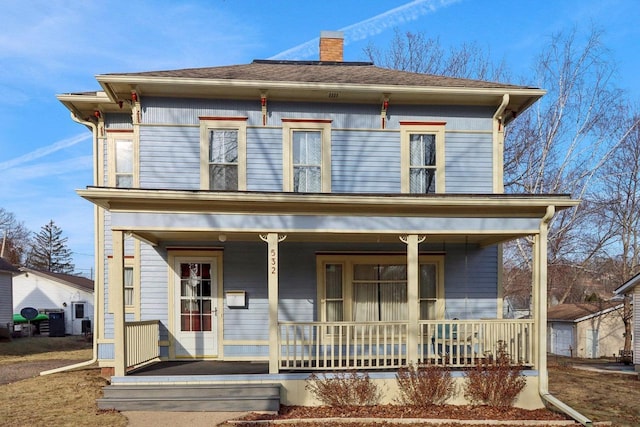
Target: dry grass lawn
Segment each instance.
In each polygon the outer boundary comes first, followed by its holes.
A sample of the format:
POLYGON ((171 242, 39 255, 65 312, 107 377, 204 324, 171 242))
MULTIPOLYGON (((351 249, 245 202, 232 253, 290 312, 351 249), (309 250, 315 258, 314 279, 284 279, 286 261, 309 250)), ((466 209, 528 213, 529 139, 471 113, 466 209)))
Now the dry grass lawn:
POLYGON ((97 411, 96 400, 107 381, 99 375, 99 369, 95 368, 42 376, 38 376, 39 369, 45 369, 91 359, 92 353, 91 344, 75 337, 54 338, 44 337, 14 339, 10 342, 0 342, 0 370, 14 376, 27 378, 12 383, 0 385, 0 425, 5 426, 105 426, 127 426, 127 419, 121 413, 97 411), (55 361, 54 365, 46 366, 51 361, 55 361))
MULTIPOLYGON (((99 411, 95 401, 107 381, 99 375, 99 369, 93 368, 38 377, 31 367, 39 367, 55 361, 59 366, 91 358, 91 345, 76 337, 55 338, 37 337, 17 339, 11 342, 0 342, 0 372, 20 373, 24 379, 5 384, 0 381, 0 424, 4 426, 20 426, 35 425, 116 427, 127 425, 127 418, 117 412, 99 411)), ((553 358, 549 360, 551 393, 595 421, 611 421, 613 426, 640 426, 640 382, 636 376, 585 371, 571 368, 572 363, 581 363, 579 359, 561 359, 553 358)))
POLYGON ((549 376, 550 390, 552 394, 584 415, 596 422, 603 421, 611 421, 613 426, 640 426, 640 378, 636 375, 594 372, 573 368, 573 365, 585 364, 590 365, 601 363, 612 362, 605 360, 574 359, 549 357, 549 376))

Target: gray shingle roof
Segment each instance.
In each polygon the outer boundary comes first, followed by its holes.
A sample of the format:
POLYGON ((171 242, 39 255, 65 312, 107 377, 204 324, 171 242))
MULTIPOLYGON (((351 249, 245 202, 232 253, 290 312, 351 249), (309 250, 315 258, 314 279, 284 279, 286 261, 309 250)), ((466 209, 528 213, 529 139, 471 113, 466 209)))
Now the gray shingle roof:
POLYGON ((19 272, 19 269, 12 264, 8 261, 3 258, 0 257, 0 271, 9 272, 19 272))
POLYGON ((162 71, 153 71, 133 73, 111 73, 106 75, 177 78, 202 79, 210 79, 258 81, 270 81, 308 83, 331 83, 377 85, 478 88, 530 88, 530 87, 476 80, 425 74, 382 68, 367 62, 276 61, 262 60, 255 60, 250 64, 162 71))

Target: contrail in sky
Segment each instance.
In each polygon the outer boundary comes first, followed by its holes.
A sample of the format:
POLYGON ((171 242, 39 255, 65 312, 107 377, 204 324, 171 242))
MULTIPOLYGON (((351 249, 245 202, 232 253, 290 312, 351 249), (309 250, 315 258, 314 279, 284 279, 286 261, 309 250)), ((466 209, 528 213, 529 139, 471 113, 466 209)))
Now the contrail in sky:
MULTIPOLYGON (((338 30, 344 32, 344 43, 347 45, 352 42, 362 40, 409 21, 413 21, 424 15, 435 12, 439 9, 461 1, 462 0, 415 0, 404 5, 395 8, 373 17, 348 26, 338 30)), ((318 50, 319 38, 315 38, 306 42, 277 54, 268 59, 274 60, 283 59, 297 59, 306 58, 316 55, 318 50)))
POLYGON ((44 147, 39 148, 33 151, 16 158, 6 161, 0 163, 0 171, 8 169, 21 164, 29 162, 36 159, 41 158, 55 152, 72 146, 91 138, 91 134, 83 133, 70 138, 64 139, 44 147))

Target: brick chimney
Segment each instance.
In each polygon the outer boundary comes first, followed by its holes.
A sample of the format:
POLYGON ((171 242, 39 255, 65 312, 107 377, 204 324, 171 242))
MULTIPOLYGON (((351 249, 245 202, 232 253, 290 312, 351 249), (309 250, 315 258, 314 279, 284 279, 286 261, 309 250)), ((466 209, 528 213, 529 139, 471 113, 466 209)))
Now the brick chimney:
POLYGON ((343 51, 344 33, 340 31, 321 31, 320 37, 319 52, 320 52, 319 59, 321 61, 326 61, 343 62, 343 51))

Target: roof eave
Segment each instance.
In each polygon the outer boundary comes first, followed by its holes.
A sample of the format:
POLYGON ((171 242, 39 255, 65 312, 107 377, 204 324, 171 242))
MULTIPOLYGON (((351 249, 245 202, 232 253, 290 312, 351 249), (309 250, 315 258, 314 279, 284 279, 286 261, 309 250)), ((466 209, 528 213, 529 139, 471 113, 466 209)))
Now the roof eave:
POLYGON ((389 85, 342 83, 255 80, 219 79, 171 77, 116 75, 97 75, 96 78, 113 103, 131 94, 115 88, 116 84, 128 86, 127 92, 151 85, 169 86, 176 89, 176 94, 180 94, 178 88, 198 87, 215 88, 221 88, 250 89, 260 91, 294 90, 299 91, 322 91, 331 92, 340 91, 358 93, 390 94, 392 98, 400 98, 404 95, 410 95, 414 97, 418 95, 426 96, 433 95, 465 96, 469 98, 487 96, 501 97, 506 93, 513 97, 521 97, 525 99, 518 113, 525 109, 547 92, 537 88, 515 87, 477 88, 473 87, 443 86, 389 85))

